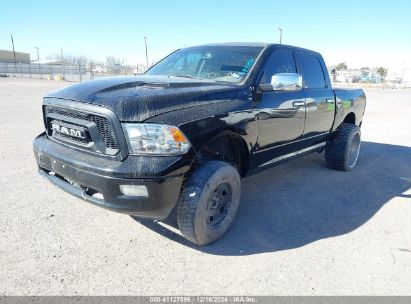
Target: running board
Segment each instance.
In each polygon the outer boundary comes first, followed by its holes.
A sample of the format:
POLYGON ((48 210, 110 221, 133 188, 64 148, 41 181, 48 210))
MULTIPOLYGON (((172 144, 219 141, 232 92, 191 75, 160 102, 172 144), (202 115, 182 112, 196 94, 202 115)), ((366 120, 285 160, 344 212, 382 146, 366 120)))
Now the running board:
POLYGON ((259 168, 267 166, 284 160, 290 158, 318 149, 326 145, 326 142, 322 142, 322 143, 317 144, 300 150, 287 154, 277 157, 259 166, 259 168))

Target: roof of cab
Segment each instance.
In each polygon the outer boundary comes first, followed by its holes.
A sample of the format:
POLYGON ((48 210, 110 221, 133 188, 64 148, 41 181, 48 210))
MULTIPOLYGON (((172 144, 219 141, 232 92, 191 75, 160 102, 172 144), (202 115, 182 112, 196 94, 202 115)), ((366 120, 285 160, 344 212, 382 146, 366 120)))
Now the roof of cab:
POLYGON ((319 54, 318 52, 311 50, 295 46, 282 44, 272 43, 251 42, 228 42, 224 43, 213 43, 194 46, 191 47, 213 46, 217 46, 246 47, 264 47, 262 48, 280 46, 308 52, 319 54))
MULTIPOLYGON (((240 46, 260 47, 266 47, 272 45, 268 43, 250 42, 228 42, 224 43, 212 43, 200 45, 197 46, 240 46)), ((194 45, 193 47, 195 47, 194 45)))

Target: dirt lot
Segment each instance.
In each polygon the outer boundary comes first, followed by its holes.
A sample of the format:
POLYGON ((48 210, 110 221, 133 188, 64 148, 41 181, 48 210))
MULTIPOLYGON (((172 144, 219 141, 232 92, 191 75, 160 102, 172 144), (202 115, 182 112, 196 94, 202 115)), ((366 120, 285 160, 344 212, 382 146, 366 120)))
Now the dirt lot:
POLYGON ((363 127, 363 144, 357 168, 352 173, 335 172, 324 167, 323 154, 316 154, 276 167, 261 174, 244 180, 241 205, 235 223, 223 239, 209 247, 198 247, 184 241, 172 225, 176 223, 161 224, 145 221, 100 209, 64 193, 38 176, 31 147, 33 138, 43 130, 41 111, 41 97, 49 91, 68 85, 63 82, 10 78, 0 80, 0 157, 1 163, 0 186, 0 295, 154 295, 159 294, 184 295, 287 295, 386 295, 411 294, 411 153, 411 90, 367 89, 368 102, 363 127))

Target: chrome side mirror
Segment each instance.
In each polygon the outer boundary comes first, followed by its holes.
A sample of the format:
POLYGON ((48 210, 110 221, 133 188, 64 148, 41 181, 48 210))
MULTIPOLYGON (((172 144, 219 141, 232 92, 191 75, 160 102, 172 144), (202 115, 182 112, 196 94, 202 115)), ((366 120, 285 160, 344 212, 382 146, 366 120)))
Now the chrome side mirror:
POLYGON ((279 73, 272 76, 270 84, 261 84, 259 87, 261 91, 298 91, 302 89, 302 75, 297 73, 279 73))

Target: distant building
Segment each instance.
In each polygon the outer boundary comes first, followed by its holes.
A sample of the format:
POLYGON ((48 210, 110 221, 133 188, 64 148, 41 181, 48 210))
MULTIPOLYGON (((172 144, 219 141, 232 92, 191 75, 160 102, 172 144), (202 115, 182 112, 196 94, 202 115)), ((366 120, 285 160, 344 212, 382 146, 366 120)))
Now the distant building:
POLYGON ((336 70, 335 72, 335 76, 334 81, 339 82, 349 82, 347 83, 358 82, 361 78, 361 71, 356 69, 348 69, 344 70, 336 70))
MULTIPOLYGON (((5 63, 15 63, 13 51, 4 50, 0 50, 0 62, 5 63)), ((30 54, 28 53, 19 52, 15 52, 16 60, 17 63, 30 63, 30 54)))

